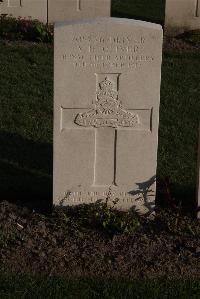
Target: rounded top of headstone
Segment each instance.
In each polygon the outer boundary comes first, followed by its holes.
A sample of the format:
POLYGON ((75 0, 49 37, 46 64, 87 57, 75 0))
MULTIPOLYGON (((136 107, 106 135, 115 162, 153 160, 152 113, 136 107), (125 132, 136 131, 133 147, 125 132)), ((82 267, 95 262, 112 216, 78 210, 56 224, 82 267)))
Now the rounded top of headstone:
POLYGON ((89 25, 102 24, 106 24, 110 23, 111 24, 116 23, 121 25, 124 24, 124 25, 127 24, 143 27, 144 28, 157 30, 162 31, 162 26, 158 24, 132 19, 123 18, 103 17, 96 17, 98 18, 86 19, 76 20, 57 22, 55 23, 55 27, 60 27, 78 25, 89 25))

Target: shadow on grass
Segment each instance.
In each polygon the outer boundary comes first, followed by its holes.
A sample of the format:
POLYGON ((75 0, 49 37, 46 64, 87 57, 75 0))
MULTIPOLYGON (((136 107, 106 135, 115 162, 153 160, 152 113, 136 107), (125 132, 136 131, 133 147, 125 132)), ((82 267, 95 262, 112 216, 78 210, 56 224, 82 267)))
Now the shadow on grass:
POLYGON ((138 15, 126 13, 116 12, 118 11, 114 12, 113 11, 112 17, 120 18, 124 18, 137 20, 141 20, 147 22, 159 24, 163 26, 164 26, 164 21, 150 16, 150 17, 145 16, 141 15, 138 15))
POLYGON ((196 217, 197 204, 196 197, 196 186, 192 184, 185 185, 172 182, 170 182, 169 178, 165 177, 167 178, 157 178, 157 188, 156 205, 160 207, 171 208, 172 210, 176 209, 175 210, 179 207, 184 213, 192 215, 194 217, 196 217))
POLYGON ((112 0, 112 4, 111 15, 113 17, 126 18, 131 19, 140 20, 148 22, 157 23, 163 25, 164 25, 165 7, 165 0, 150 0, 152 1, 146 0, 112 0))
MULTIPOLYGON (((7 200, 33 209, 39 212, 50 212, 52 205, 52 177, 53 151, 52 144, 48 143, 41 143, 26 139, 19 135, 13 134, 2 131, 0 133, 0 200, 7 200)), ((163 180, 158 179, 157 192, 157 204, 161 205, 170 204, 180 204, 188 212, 194 210, 196 205, 195 196, 195 186, 193 185, 184 186, 175 184, 172 182, 165 184, 163 180), (167 193, 167 189, 169 189, 169 194, 167 193)))
POLYGON ((52 168, 53 154, 52 145, 47 143, 40 143, 25 139, 22 136, 1 131, 0 134, 0 200, 7 200, 27 206, 36 210, 37 211, 47 211, 51 208, 52 198, 52 168))

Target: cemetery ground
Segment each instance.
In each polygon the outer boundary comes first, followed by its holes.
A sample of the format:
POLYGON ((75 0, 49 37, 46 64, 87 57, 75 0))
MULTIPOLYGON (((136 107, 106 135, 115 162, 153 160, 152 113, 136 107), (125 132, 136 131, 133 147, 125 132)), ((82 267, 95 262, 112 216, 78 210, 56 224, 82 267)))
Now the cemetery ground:
MULTIPOLYGON (((165 41, 163 59, 158 161, 158 212, 154 221, 149 221, 131 214, 127 217, 120 213, 116 213, 102 205, 97 206, 62 209, 54 207, 53 214, 36 212, 47 210, 50 204, 52 185, 52 122, 53 100, 53 49, 51 44, 42 44, 26 42, 2 41, 0 46, 1 74, 1 110, 0 114, 1 132, 0 138, 1 158, 0 219, 1 271, 5 273, 18 273, 46 274, 49 278, 41 280, 53 297, 56 289, 49 288, 49 285, 62 284, 62 277, 53 279, 54 275, 102 277, 107 276, 125 277, 139 279, 175 278, 191 279, 192 294, 188 293, 187 283, 183 283, 178 290, 187 297, 196 298, 200 285, 194 280, 199 279, 200 230, 198 221, 194 217, 195 195, 197 137, 199 109, 199 65, 200 53, 196 37, 191 34, 183 39, 170 39, 165 41)), ((20 287, 16 276, 1 275, 1 293, 5 293, 5 286, 11 284, 17 290, 26 293, 38 283, 38 278, 23 276, 24 285, 20 287)), ((156 281, 139 283, 138 294, 143 294, 154 286, 154 292, 163 292, 163 297, 169 286, 164 282, 156 281)), ((72 291, 81 283, 85 292, 93 292, 100 297, 106 295, 107 286, 100 288, 93 281, 93 286, 89 287, 87 281, 74 279, 72 291)), ((115 279, 110 282, 112 291, 116 292, 116 285, 120 285, 122 290, 129 284, 127 295, 135 290, 134 286, 123 280, 119 283, 115 279)), ((70 278, 61 292, 67 292, 71 283, 70 278)), ((174 295, 177 290, 176 283, 171 290, 174 295)), ((42 285, 37 291, 42 292, 42 285)), ((152 293, 152 297, 157 293, 152 293)))
POLYGON ((198 281, 200 272, 200 231, 199 222, 195 218, 195 199, 198 126, 200 106, 200 88, 199 84, 200 68, 200 39, 197 31, 178 38, 166 39, 164 45, 162 77, 158 160, 158 179, 157 212, 155 220, 150 221, 131 212, 128 215, 114 211, 103 204, 64 209, 57 207, 50 213, 50 200, 52 196, 52 171, 53 91, 53 47, 51 43, 44 44, 33 42, 0 40, 0 97, 1 101, 0 122, 0 264, 1 269, 0 282, 0 297, 5 299, 9 291, 13 297, 32 298, 44 297, 59 298, 66 296, 73 298, 130 298, 133 293, 136 298, 165 298, 198 298, 200 285, 198 281), (165 279, 182 279, 172 283, 165 279), (103 277, 116 277, 107 279, 103 277))

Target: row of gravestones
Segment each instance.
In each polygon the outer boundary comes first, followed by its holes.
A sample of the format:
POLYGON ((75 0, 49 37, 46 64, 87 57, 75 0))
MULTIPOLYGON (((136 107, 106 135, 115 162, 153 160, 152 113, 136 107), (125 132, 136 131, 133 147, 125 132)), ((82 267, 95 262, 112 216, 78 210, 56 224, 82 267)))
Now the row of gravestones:
MULTIPOLYGON (((58 21, 88 18, 98 16, 110 16, 110 12, 111 0, 0 0, 0 14, 10 14, 16 17, 31 17, 46 23, 47 22, 52 23, 58 21)), ((200 29, 200 0, 166 0, 165 27, 165 31, 167 35, 175 35, 188 30, 200 29)))
POLYGON ((0 14, 4 14, 11 15, 17 17, 36 19, 42 22, 47 23, 53 23, 59 21, 67 20, 88 18, 98 16, 110 16, 111 0, 0 0, 0 14))
POLYGON ((166 0, 165 19, 165 29, 166 35, 170 35, 175 36, 175 35, 183 33, 185 31, 200 29, 200 0, 166 0))

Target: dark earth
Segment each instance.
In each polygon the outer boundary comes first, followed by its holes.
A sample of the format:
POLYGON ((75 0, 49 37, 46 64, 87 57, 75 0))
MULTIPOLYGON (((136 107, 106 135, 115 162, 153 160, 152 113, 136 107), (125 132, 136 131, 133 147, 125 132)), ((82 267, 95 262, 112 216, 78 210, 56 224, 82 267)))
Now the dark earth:
MULTIPOLYGON (((6 272, 39 274, 44 273, 49 275, 62 274, 69 276, 122 276, 136 278, 156 278, 160 277, 169 278, 196 279, 200 278, 200 229, 199 222, 195 217, 193 208, 193 213, 186 209, 187 213, 171 201, 171 197, 167 195, 168 204, 166 208, 157 208, 155 219, 151 220, 132 214, 133 224, 125 225, 126 229, 119 229, 124 217, 123 213, 117 216, 119 221, 116 226, 110 226, 108 209, 103 213, 98 207, 84 206, 73 208, 53 208, 53 212, 45 215, 37 213, 33 210, 25 207, 20 203, 15 204, 10 202, 0 201, 0 264, 1 270, 6 272), (103 225, 102 214, 107 222, 103 225)), ((195 33, 176 38, 166 38, 164 44, 164 50, 175 50, 183 52, 200 50, 199 33, 195 33)), ((116 218, 113 210, 111 219, 116 218)))
POLYGON ((112 232, 108 229, 103 227, 98 219, 92 209, 85 205, 77 208, 54 208, 52 214, 46 216, 8 202, 0 202, 0 262, 2 270, 6 272, 24 273, 62 274, 70 276, 122 276, 136 278, 156 278, 160 277, 173 278, 200 278, 200 229, 199 222, 190 215, 184 215, 179 209, 175 210, 169 208, 157 210, 155 220, 149 220, 144 218, 138 218, 138 223, 132 231, 122 232, 112 232))

